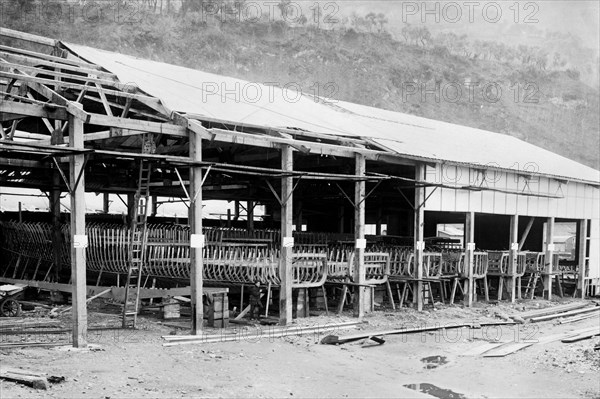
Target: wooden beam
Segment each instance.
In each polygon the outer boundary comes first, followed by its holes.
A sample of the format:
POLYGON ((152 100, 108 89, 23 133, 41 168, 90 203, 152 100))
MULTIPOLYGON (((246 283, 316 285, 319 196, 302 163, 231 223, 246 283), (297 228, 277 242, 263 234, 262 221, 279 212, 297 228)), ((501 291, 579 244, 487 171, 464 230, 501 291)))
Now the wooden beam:
MULTIPOLYGON (((293 218, 293 199, 292 195, 293 189, 293 178, 291 177, 283 177, 281 181, 281 251, 281 257, 279 267, 279 276, 281 281, 279 305, 280 312, 279 317, 279 324, 286 325, 292 321, 292 268, 293 246, 293 234, 292 230, 293 218)), ((283 146, 281 149, 281 167, 283 171, 293 171, 293 152, 291 146, 283 146)))
POLYGON ((466 215, 465 225, 466 251, 466 261, 468 281, 468 291, 466 297, 466 306, 471 307, 475 298, 474 291, 475 288, 473 275, 474 273, 474 252, 475 248, 474 237, 474 228, 475 212, 467 212, 466 215))
POLYGON ((511 303, 514 303, 516 299, 516 285, 517 259, 519 245, 518 238, 518 231, 519 215, 512 215, 510 221, 510 236, 509 265, 508 265, 510 276, 510 295, 511 303))
POLYGON ((297 140, 266 135, 253 134, 236 131, 231 131, 215 128, 206 130, 214 135, 211 140, 227 142, 251 146, 266 148, 279 148, 283 145, 297 146, 301 145, 307 148, 314 154, 334 156, 348 158, 354 158, 356 153, 362 154, 369 160, 377 160, 383 152, 365 149, 344 147, 339 145, 297 140))
POLYGON ((150 103, 157 107, 160 103, 160 100, 153 97, 125 92, 116 90, 106 89, 93 86, 86 86, 82 84, 68 82, 36 77, 29 75, 0 71, 0 76, 12 79, 16 79, 23 82, 32 83, 36 83, 49 86, 71 88, 71 89, 91 91, 124 98, 130 98, 135 100, 142 101, 147 105, 150 103))
MULTIPOLYGON (((366 283, 364 257, 366 244, 365 237, 365 213, 366 191, 366 185, 365 181, 355 181, 355 188, 354 204, 355 208, 354 221, 355 232, 355 249, 354 282, 361 285, 366 283)), ((371 288, 367 288, 363 286, 358 286, 354 288, 357 294, 354 303, 354 316, 360 319, 364 317, 367 303, 371 311, 371 288)), ((366 172, 366 163, 364 155, 360 154, 355 154, 355 175, 360 176, 364 176, 366 172)))
POLYGON ((8 37, 9 38, 22 40, 38 44, 47 45, 45 46, 55 47, 59 41, 53 39, 14 30, 6 28, 0 28, 0 36, 8 37))
MULTIPOLYGON (((87 238, 85 228, 85 189, 84 154, 70 156, 71 211, 71 227, 70 231, 71 237, 71 280, 74 285, 74 291, 72 295, 73 313, 73 347, 87 347, 87 319, 86 296, 86 269, 85 248, 87 244, 87 238)), ((80 149, 84 149, 83 132, 83 121, 72 115, 69 119, 69 139, 71 146, 80 149)))
MULTIPOLYGON (((190 257, 190 276, 191 294, 192 322, 191 335, 198 335, 202 333, 203 313, 202 293, 203 287, 202 271, 203 269, 203 253, 204 239, 202 227, 202 169, 198 166, 190 168, 190 199, 189 216, 191 240, 190 257)), ((194 162, 202 162, 202 140, 196 135, 192 133, 189 140, 190 148, 190 159, 194 162)))
POLYGON ((544 288, 546 295, 546 299, 551 300, 552 298, 553 263, 554 251, 554 229, 555 217, 548 217, 546 224, 546 242, 545 263, 544 272, 547 274, 544 277, 544 288))
POLYGON ((34 57, 46 60, 69 65, 74 66, 79 66, 94 69, 99 69, 100 71, 101 67, 91 63, 77 60, 63 58, 45 54, 33 51, 26 50, 3 45, 0 45, 0 51, 18 54, 26 56, 34 57))
MULTIPOLYGON (((415 187, 415 199, 414 222, 414 241, 415 263, 417 276, 416 288, 412 291, 416 297, 418 311, 422 311, 423 307, 423 263, 424 241, 424 211, 425 187, 415 187)), ((415 166, 415 181, 425 181, 425 165, 420 163, 415 166)))
MULTIPOLYGON (((136 130, 140 132, 151 133, 157 133, 182 137, 188 137, 189 133, 186 127, 174 124, 137 120, 97 114, 89 114, 89 119, 88 123, 92 125, 105 126, 113 128, 119 128, 123 129, 136 130)), ((98 134, 95 139, 100 139, 109 138, 118 136, 118 131, 113 129, 112 132, 104 132, 104 137, 98 134)))
POLYGON ((89 114, 82 109, 80 105, 76 105, 77 103, 68 100, 51 89, 39 83, 31 82, 26 85, 31 89, 37 92, 49 100, 53 103, 66 107, 68 113, 75 116, 80 119, 87 123, 89 116, 89 114))
POLYGON ((65 107, 48 105, 49 106, 44 106, 36 104, 31 104, 8 101, 0 101, 0 113, 18 114, 22 117, 36 117, 59 120, 67 120, 68 118, 65 107))
POLYGON ((578 233, 577 237, 578 243, 578 263, 579 273, 577 281, 577 292, 580 296, 581 299, 585 299, 585 290, 586 268, 587 243, 588 225, 588 220, 584 219, 578 221, 578 233))
POLYGON ((99 94, 102 103, 104 107, 105 111, 108 116, 113 116, 113 114, 110 106, 107 99, 106 95, 99 84, 96 83, 96 88, 100 89, 99 94))
MULTIPOLYGON (((52 76, 82 81, 83 82, 94 83, 113 86, 117 85, 118 81, 114 79, 110 80, 92 77, 66 73, 25 65, 4 61, 0 63, 0 68, 5 68, 11 70, 16 70, 30 72, 37 74, 53 75, 52 76)), ((84 73, 84 71, 76 71, 79 73, 84 73)))
POLYGON ((519 241, 519 251, 521 251, 523 247, 526 240, 535 220, 535 217, 530 217, 528 221, 528 223, 519 241))
POLYGON ((51 68, 80 73, 84 73, 96 76, 99 78, 111 79, 116 80, 116 75, 110 72, 101 71, 97 69, 80 66, 75 66, 57 62, 49 61, 24 55, 13 54, 5 51, 0 51, 0 58, 13 63, 33 67, 46 66, 51 68))

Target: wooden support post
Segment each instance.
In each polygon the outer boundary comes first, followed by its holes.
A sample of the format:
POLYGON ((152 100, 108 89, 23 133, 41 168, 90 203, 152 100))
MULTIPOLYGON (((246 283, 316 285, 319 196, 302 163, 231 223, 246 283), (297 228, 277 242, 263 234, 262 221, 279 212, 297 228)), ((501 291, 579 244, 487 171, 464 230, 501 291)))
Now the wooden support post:
POLYGON ((377 212, 376 227, 376 235, 379 236, 382 234, 382 228, 381 230, 382 224, 381 222, 382 218, 382 202, 380 198, 377 208, 377 212))
POLYGON ((467 306, 471 307, 475 298, 474 288, 474 263, 474 252, 475 248, 474 237, 474 223, 475 215, 473 211, 466 213, 465 227, 466 249, 466 255, 465 259, 467 270, 468 281, 467 290, 465 297, 465 301, 467 306))
MULTIPOLYGON (((293 197, 292 193, 293 187, 293 177, 283 177, 281 184, 281 254, 279 274, 281 282, 279 304, 279 321, 281 325, 286 325, 292 321, 292 270, 293 236, 292 228, 293 220, 293 197)), ((281 159, 282 169, 285 172, 293 172, 293 154, 291 146, 283 145, 281 151, 282 155, 281 159)))
MULTIPOLYGON (((415 195, 414 228, 414 248, 415 254, 416 276, 417 280, 415 289, 413 291, 413 297, 416 297, 417 306, 417 310, 420 311, 423 309, 423 281, 423 263, 424 241, 424 211, 425 187, 415 187, 415 195)), ((425 179, 425 165, 421 164, 417 164, 415 168, 415 178, 417 182, 417 185, 422 183, 425 179)))
POLYGON ((156 217, 158 209, 158 197, 155 195, 154 194, 151 198, 151 216, 156 217))
MULTIPOLYGON (((60 186, 61 180, 59 172, 57 169, 53 169, 53 187, 50 196, 50 208, 52 215, 52 226, 53 232, 52 236, 53 254, 54 274, 54 280, 59 282, 60 272, 62 268, 62 255, 61 251, 62 247, 61 221, 60 200, 61 191, 60 186)), ((34 274, 33 278, 35 281, 36 277, 34 274)))
MULTIPOLYGON (((354 228, 355 233, 354 282, 361 285, 355 287, 356 296, 354 302, 354 316, 360 318, 364 317, 366 304, 370 302, 370 292, 366 292, 365 281, 365 272, 364 255, 366 246, 365 233, 365 208, 366 184, 364 180, 355 182, 355 200, 354 198, 355 208, 354 228)), ((355 176, 364 176, 366 171, 366 161, 364 155, 360 154, 355 154, 355 176)))
POLYGON ((135 198, 135 194, 131 193, 127 194, 127 225, 130 226, 132 222, 135 210, 136 205, 135 198))
MULTIPOLYGON (((190 276, 192 317, 191 334, 196 335, 201 334, 203 322, 203 304, 202 300, 203 282, 202 269, 203 271, 203 255, 204 237, 202 233, 202 169, 198 166, 190 167, 190 189, 189 193, 191 200, 189 211, 190 235, 191 233, 190 246, 190 276)), ((190 159, 197 162, 202 161, 202 139, 194 133, 189 130, 189 145, 190 159)))
POLYGON ((548 217, 546 224, 546 246, 544 272, 546 274, 544 277, 544 288, 546 295, 546 299, 551 300, 552 296, 553 265, 554 249, 554 227, 555 217, 548 217))
POLYGON ((518 235, 518 229, 519 215, 512 215, 510 221, 510 242, 509 259, 508 272, 510 275, 510 295, 511 303, 514 303, 516 299, 516 283, 517 261, 517 257, 519 248, 518 235))
POLYGON ((296 226, 296 230, 297 232, 301 232, 302 230, 302 222, 303 218, 302 205, 303 207, 302 201, 298 201, 297 206, 298 208, 297 213, 296 226))
MULTIPOLYGON (((345 204, 346 203, 342 202, 339 207, 338 210, 338 219, 339 223, 338 228, 338 232, 342 234, 343 233, 345 232, 345 204)), ((341 200, 344 201, 346 200, 341 200)))
MULTIPOLYGON (((71 250, 71 279, 73 286, 72 299, 73 313, 73 324, 72 339, 74 347, 86 347, 87 343, 86 266, 85 247, 87 247, 87 238, 85 228, 85 176, 84 167, 85 155, 79 154, 70 156, 70 166, 71 206, 70 228, 71 250)), ((71 147, 78 149, 84 149, 84 122, 73 115, 69 115, 69 143, 71 147)), ((80 105, 75 105, 80 108, 80 105)))
POLYGON ((109 197, 109 193, 104 193, 103 196, 103 213, 108 215, 109 211, 110 202, 109 197))
POLYGON ((580 295, 581 299, 585 299, 585 289, 586 267, 587 244, 588 222, 586 219, 583 219, 578 222, 578 234, 577 238, 578 242, 578 264, 579 274, 577 280, 577 293, 580 295))
POLYGON ((247 201, 247 228, 250 233, 254 232, 254 202, 252 201, 247 201))
POLYGON ((238 221, 239 220, 240 212, 240 204, 238 200, 235 200, 234 203, 234 215, 233 219, 234 221, 238 221))

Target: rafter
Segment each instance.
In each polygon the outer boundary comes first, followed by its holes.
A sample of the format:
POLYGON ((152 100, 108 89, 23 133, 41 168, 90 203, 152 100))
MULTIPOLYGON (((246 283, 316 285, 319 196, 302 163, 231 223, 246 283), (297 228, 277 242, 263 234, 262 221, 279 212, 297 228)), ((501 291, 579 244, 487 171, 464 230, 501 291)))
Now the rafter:
MULTIPOLYGON (((29 66, 5 61, 6 62, 0 63, 0 67, 5 68, 12 70, 18 70, 40 74, 50 75, 56 77, 65 78, 73 80, 77 80, 85 83, 88 82, 92 83, 105 85, 114 86, 119 83, 115 80, 111 80, 79 75, 60 72, 52 70, 36 67, 29 66)), ((85 73, 82 71, 76 71, 80 73, 85 73)))
POLYGON ((51 61, 63 64, 74 66, 84 67, 99 70, 101 70, 101 67, 87 62, 70 59, 63 58, 32 51, 21 49, 3 45, 0 45, 0 51, 3 51, 16 54, 33 57, 39 58, 44 60, 51 61))
MULTIPOLYGON (((69 88, 79 90, 83 90, 86 86, 83 84, 68 82, 36 77, 29 75, 12 73, 8 72, 0 71, 0 76, 12 79, 17 79, 23 82, 32 83, 37 83, 50 86, 69 88)), ((88 91, 92 91, 102 93, 108 95, 112 95, 117 97, 130 98, 140 101, 143 101, 145 104, 150 103, 156 105, 160 104, 157 98, 115 90, 107 89, 95 86, 87 86, 88 91)))
POLYGON ((90 68, 79 66, 75 66, 63 64, 57 62, 49 61, 28 56, 14 54, 0 50, 0 58, 6 59, 7 61, 21 65, 24 65, 32 67, 37 67, 44 66, 65 71, 70 71, 78 73, 83 73, 96 76, 99 78, 116 79, 116 75, 112 73, 90 68))

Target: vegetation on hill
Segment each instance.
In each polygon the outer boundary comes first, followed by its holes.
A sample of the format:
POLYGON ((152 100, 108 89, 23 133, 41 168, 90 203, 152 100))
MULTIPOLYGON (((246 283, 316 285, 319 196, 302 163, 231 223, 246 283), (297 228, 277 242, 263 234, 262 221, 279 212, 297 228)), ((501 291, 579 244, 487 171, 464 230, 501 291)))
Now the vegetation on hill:
POLYGON ((397 38, 388 32, 386 15, 373 13, 345 18, 335 25, 324 27, 309 18, 296 18, 290 22, 285 16, 287 0, 282 1, 279 6, 280 18, 240 19, 231 11, 243 4, 243 0, 221 2, 222 9, 214 10, 208 15, 199 8, 200 1, 183 0, 183 6, 176 6, 169 1, 144 1, 143 13, 138 7, 135 14, 115 11, 114 3, 98 2, 94 9, 84 4, 71 4, 66 15, 64 4, 58 4, 56 10, 65 20, 61 23, 52 23, 52 18, 31 18, 33 2, 29 0, 12 0, 14 8, 10 17, 2 19, 3 26, 77 43, 263 83, 292 84, 304 93, 363 104, 512 135, 598 169, 600 164, 599 92, 583 82, 569 55, 534 46, 510 45, 488 40, 471 40, 468 36, 445 32, 432 33, 424 26, 404 25, 397 38))

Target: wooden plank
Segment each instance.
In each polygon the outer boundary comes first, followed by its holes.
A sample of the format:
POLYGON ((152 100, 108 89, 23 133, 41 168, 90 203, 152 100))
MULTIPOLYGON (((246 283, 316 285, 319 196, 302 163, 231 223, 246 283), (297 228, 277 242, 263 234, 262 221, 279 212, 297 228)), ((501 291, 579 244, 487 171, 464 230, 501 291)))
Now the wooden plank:
POLYGON ((248 339, 253 341, 262 338, 281 337, 291 335, 311 335, 339 329, 355 328, 362 323, 361 321, 352 322, 332 323, 314 327, 293 326, 280 328, 265 328, 267 329, 256 328, 256 334, 251 334, 225 333, 221 334, 200 336, 190 335, 171 335, 161 336, 168 342, 162 346, 169 346, 180 343, 195 343, 226 342, 248 339))
POLYGON ((505 344, 507 343, 505 342, 487 342, 483 344, 467 350, 459 354, 458 356, 465 357, 469 357, 481 355, 486 352, 505 344))
POLYGON ((553 319, 563 317, 567 317, 575 315, 599 311, 600 307, 592 307, 588 308, 575 310, 559 313, 542 316, 530 318, 531 322, 539 322, 553 319))
POLYGON ((514 343, 509 343, 502 345, 483 354, 483 357, 503 357, 521 350, 533 345, 533 343, 523 342, 518 342, 514 343))
POLYGON ((414 328, 402 328, 390 330, 362 332, 353 335, 337 336, 331 335, 323 339, 322 343, 331 344, 340 344, 369 338, 374 336, 379 337, 389 335, 407 334, 440 330, 445 329, 451 329, 469 327, 474 326, 470 322, 465 324, 461 324, 441 326, 414 328))
MULTIPOLYGON (((279 264, 280 287, 279 302, 279 323, 284 326, 288 324, 292 321, 292 285, 293 235, 292 231, 293 217, 293 178, 291 177, 282 177, 281 182, 281 192, 280 196, 281 206, 281 258, 279 264)), ((284 145, 281 149, 281 169, 285 172, 293 172, 293 156, 292 147, 284 145)))
POLYGON ((0 101, 0 113, 6 113, 17 114, 20 116, 29 116, 36 117, 59 120, 67 120, 68 118, 65 107, 60 106, 56 107, 51 106, 44 106, 36 104, 32 104, 9 101, 0 101))
MULTIPOLYGON (((200 167, 196 166, 190 168, 190 203, 189 210, 190 234, 195 236, 202 241, 190 247, 190 279, 191 295, 192 317, 192 334, 196 335, 201 333, 203 320, 203 311, 202 296, 203 278, 202 274, 203 266, 203 258, 202 254, 204 243, 204 238, 202 230, 202 171, 200 167)), ((202 162, 202 142, 201 138, 194 134, 190 134, 190 138, 189 142, 190 146, 189 152, 191 162, 202 162)))
POLYGON ((564 312, 572 310, 579 309, 589 306, 591 304, 588 302, 578 302, 564 305, 548 307, 548 308, 533 310, 517 314, 514 316, 518 316, 524 319, 528 319, 534 317, 564 312))
MULTIPOLYGON (((354 220, 355 230, 354 234, 355 242, 355 250, 354 281, 359 285, 356 289, 357 295, 354 302, 354 316, 360 318, 364 317, 367 303, 369 312, 371 310, 370 295, 371 288, 368 288, 369 292, 366 292, 366 287, 363 287, 366 279, 364 258, 366 242, 365 235, 366 183, 363 181, 355 181, 354 186, 355 191, 354 200, 355 207, 354 220)), ((366 171, 366 161, 364 156, 360 154, 355 154, 355 175, 361 177, 365 175, 366 171)))
MULTIPOLYGON (((88 303, 97 298, 102 296, 112 291, 112 288, 107 288, 109 289, 104 290, 99 293, 94 295, 86 300, 86 303, 88 303)), ((72 306, 70 306, 64 309, 61 309, 59 313, 64 313, 72 309, 72 306)))
POLYGON ((571 343, 590 338, 597 335, 600 335, 600 328, 596 327, 594 331, 591 331, 579 334, 566 338, 562 339, 561 342, 566 343, 571 343))
POLYGON ((580 321, 585 320, 599 316, 598 312, 593 312, 587 314, 579 315, 563 319, 558 320, 559 325, 560 324, 566 324, 580 321))
POLYGON ((37 35, 0 27, 0 36, 8 37, 13 39, 17 39, 44 45, 54 47, 58 44, 57 40, 37 35))

